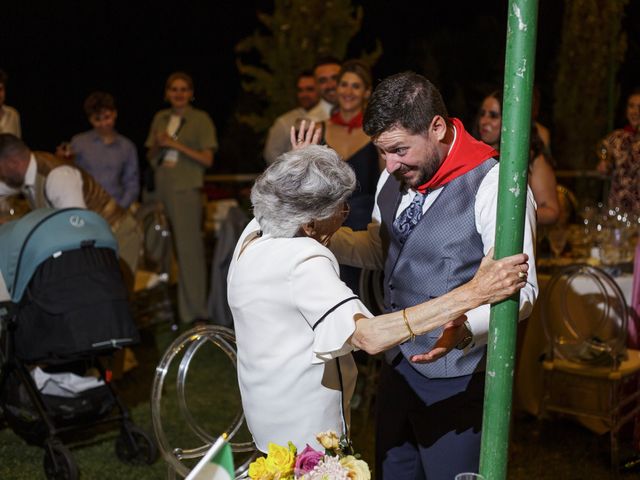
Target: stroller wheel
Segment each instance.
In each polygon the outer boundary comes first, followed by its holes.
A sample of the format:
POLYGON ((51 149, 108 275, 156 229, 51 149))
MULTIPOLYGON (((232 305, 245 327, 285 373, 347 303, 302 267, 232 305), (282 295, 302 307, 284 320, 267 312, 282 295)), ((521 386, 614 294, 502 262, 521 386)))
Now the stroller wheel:
POLYGON ((123 427, 115 443, 115 449, 118 459, 124 463, 134 465, 152 464, 158 459, 158 449, 152 437, 142 429, 134 425, 129 425, 123 427))
POLYGON ((57 441, 46 444, 45 451, 44 462, 44 468, 47 479, 56 480, 77 480, 79 476, 78 468, 69 449, 57 441))

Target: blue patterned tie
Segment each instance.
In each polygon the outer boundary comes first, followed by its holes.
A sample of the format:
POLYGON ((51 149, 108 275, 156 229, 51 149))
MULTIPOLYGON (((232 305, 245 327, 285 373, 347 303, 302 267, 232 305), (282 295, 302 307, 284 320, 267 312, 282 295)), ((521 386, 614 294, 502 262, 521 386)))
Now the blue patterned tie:
POLYGON ((417 192, 409 206, 404 209, 398 216, 393 223, 393 230, 402 245, 404 244, 407 238, 422 216, 422 209, 426 196, 427 195, 417 192))

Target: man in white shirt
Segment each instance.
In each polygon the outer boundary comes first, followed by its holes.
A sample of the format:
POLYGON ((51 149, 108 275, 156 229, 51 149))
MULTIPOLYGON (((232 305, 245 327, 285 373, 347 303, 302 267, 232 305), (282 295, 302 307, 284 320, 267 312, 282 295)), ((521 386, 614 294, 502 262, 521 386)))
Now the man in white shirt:
POLYGON ((303 71, 298 76, 296 82, 296 94, 298 107, 287 112, 277 118, 269 131, 265 145, 263 155, 268 166, 275 161, 277 157, 291 149, 290 136, 291 127, 296 125, 297 121, 303 119, 318 121, 323 121, 321 112, 317 109, 313 114, 314 107, 318 104, 319 96, 314 77, 312 71, 303 71))
POLYGON ((21 137, 21 130, 20 117, 17 110, 5 104, 6 93, 6 89, 8 78, 7 74, 4 71, 0 70, 0 133, 10 133, 19 137, 21 137))
MULTIPOLYGON (((372 222, 367 231, 355 232, 343 227, 332 239, 331 248, 340 263, 371 269, 384 269, 384 302, 386 311, 398 311, 444 294, 468 281, 478 268, 481 259, 494 245, 498 175, 497 152, 487 145, 472 138, 458 119, 449 118, 439 91, 425 78, 410 71, 385 79, 372 94, 364 119, 364 131, 371 137, 386 165, 378 184, 372 222)), ((486 305, 467 312, 464 324, 426 334, 385 352, 386 361, 382 369, 377 400, 376 470, 383 479, 399 480, 421 478, 449 480, 458 473, 478 471, 484 389, 484 371, 490 307, 486 305)), ((534 257, 535 207, 532 194, 528 190, 523 252, 529 255, 529 279, 520 294, 520 319, 530 315, 538 291, 534 257)))
POLYGON ((316 86, 321 98, 317 105, 310 113, 313 117, 323 121, 328 120, 336 107, 338 102, 337 93, 337 84, 338 78, 341 68, 341 62, 332 57, 325 57, 316 62, 313 71, 316 86))

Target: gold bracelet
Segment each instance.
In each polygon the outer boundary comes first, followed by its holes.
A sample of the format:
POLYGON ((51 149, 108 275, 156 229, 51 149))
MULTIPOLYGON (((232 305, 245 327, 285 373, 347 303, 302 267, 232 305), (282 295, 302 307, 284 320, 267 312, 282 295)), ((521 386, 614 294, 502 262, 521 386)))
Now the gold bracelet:
POLYGON ((403 309, 402 312, 403 319, 408 330, 410 335, 409 338, 410 341, 415 341, 416 336, 409 324, 406 314, 406 309, 403 309))

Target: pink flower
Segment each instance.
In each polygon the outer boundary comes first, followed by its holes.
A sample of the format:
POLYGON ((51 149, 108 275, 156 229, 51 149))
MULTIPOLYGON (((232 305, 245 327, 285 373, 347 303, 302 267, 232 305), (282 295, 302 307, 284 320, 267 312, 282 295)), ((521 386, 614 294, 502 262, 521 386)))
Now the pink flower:
POLYGON ((301 476, 311 471, 319 462, 325 454, 315 450, 307 444, 303 451, 298 454, 296 458, 295 465, 295 470, 294 470, 296 477, 301 476))

